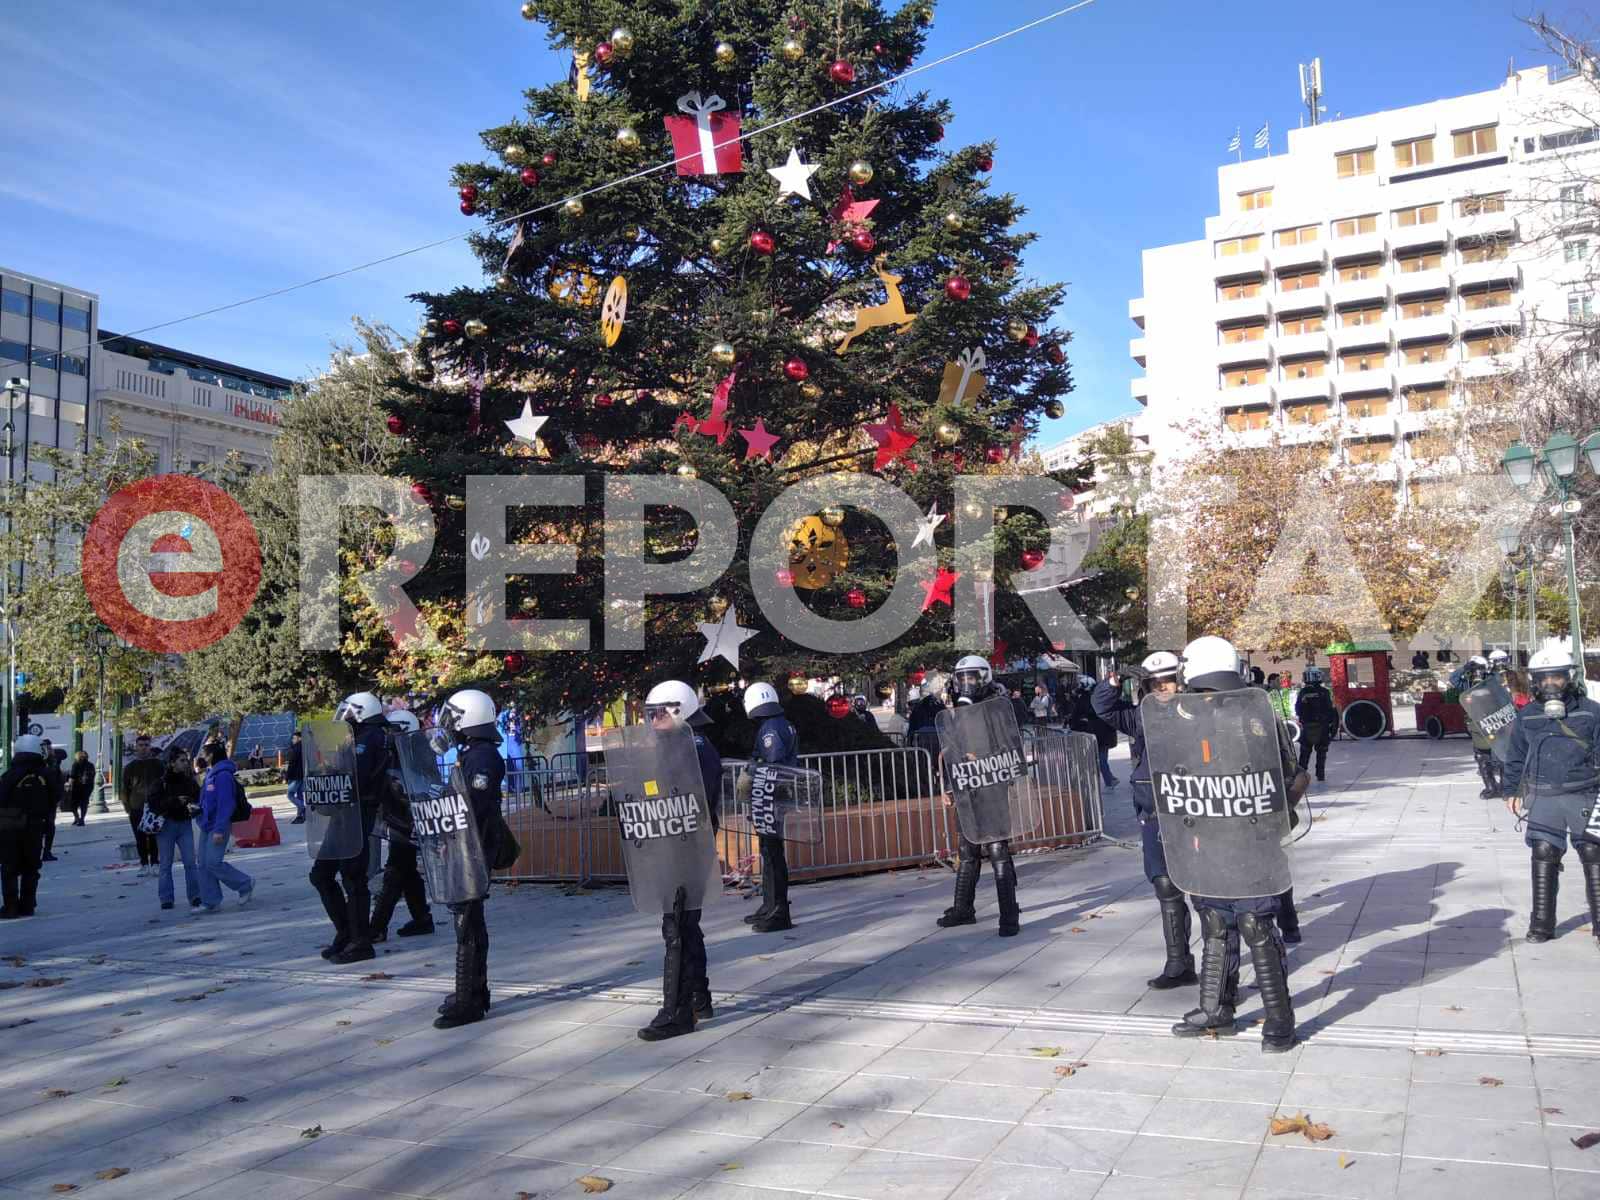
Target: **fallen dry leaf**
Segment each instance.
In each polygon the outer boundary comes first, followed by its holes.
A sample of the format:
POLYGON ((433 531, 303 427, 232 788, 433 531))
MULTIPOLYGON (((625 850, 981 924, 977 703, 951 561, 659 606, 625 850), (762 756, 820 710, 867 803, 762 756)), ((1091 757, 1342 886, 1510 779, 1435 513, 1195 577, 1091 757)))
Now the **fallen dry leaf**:
POLYGON ((394 1040, 393 1038, 379 1038, 374 1040, 376 1045, 385 1046, 392 1044, 394 1040))
POLYGON ((1354 1160, 1342 1153, 1337 1158, 1338 1166, 1342 1169, 1346 1169, 1354 1164, 1354 1160))
POLYGON ((1069 1077, 1075 1075, 1076 1069, 1071 1066, 1058 1066, 1054 1068, 1054 1075, 1060 1078, 1069 1077))
POLYGON ((248 1097, 241 1095, 230 1095, 227 1100, 232 1103, 244 1103, 248 1101, 248 1097))
POLYGON ((1329 1140, 1334 1136, 1335 1131, 1325 1123, 1308 1122, 1306 1129, 1303 1131, 1308 1140, 1318 1142, 1329 1140))
POLYGON ((1586 1150, 1600 1143, 1600 1132, 1588 1132, 1577 1138, 1568 1139, 1579 1150, 1586 1150))
POLYGON ((361 981, 365 982, 390 980, 394 978, 391 974, 380 971, 363 976, 361 981))
POLYGON ((1489 1087, 1498 1087, 1503 1086, 1504 1080, 1494 1077, 1485 1075, 1478 1078, 1478 1085, 1489 1087))
POLYGON ((1317 1142, 1329 1140, 1336 1132, 1326 1124, 1312 1122, 1307 1114, 1302 1112, 1291 1117, 1272 1116, 1269 1120, 1270 1134, 1276 1136, 1295 1133, 1300 1133, 1310 1141, 1317 1142))
POLYGON ((67 1089, 57 1088, 52 1088, 46 1090, 43 1094, 48 1098, 56 1099, 57 1098, 63 1098, 72 1095, 71 1091, 67 1089))
POLYGON ((1457 1013, 1464 1012, 1465 1010, 1462 1006, 1456 1005, 1450 1005, 1442 1011, 1457 1013))
POLYGON ((1303 1131, 1307 1120, 1302 1116, 1290 1118, 1274 1116, 1270 1118, 1269 1128, 1271 1136, 1279 1136, 1303 1131))
POLYGON ((730 1102, 741 1101, 747 1101, 753 1099, 753 1095, 746 1091, 730 1091, 725 1094, 725 1099, 730 1102))
POLYGON ((141 1010, 134 1009, 136 1010, 129 1010, 119 1014, 120 1016, 129 1017, 143 1014, 141 1010))
POLYGON ((535 1200, 537 1193, 532 1193, 524 1191, 520 1191, 515 1194, 514 1200, 535 1200))
POLYGON ((299 1136, 305 1139, 314 1139, 320 1136, 323 1132, 320 1124, 306 1129, 301 1130, 299 1136))
POLYGON ((123 1167, 112 1167, 95 1172, 95 1178, 101 1180, 111 1180, 123 1177, 130 1173, 130 1169, 123 1167))
POLYGON ((740 1164, 733 1162, 720 1164, 720 1169, 725 1172, 734 1171, 741 1169, 740 1164))
POLYGON ((1059 1057, 1061 1053, 1061 1048, 1057 1046, 1037 1046, 1030 1048, 1030 1053, 1036 1057, 1047 1058, 1052 1058, 1059 1057))
POLYGON ((1427 1057, 1439 1057, 1445 1053, 1440 1048, 1426 1048, 1417 1053, 1427 1057))
POLYGON ((68 1193, 77 1190, 77 1185, 69 1183, 58 1183, 51 1186, 51 1191, 57 1193, 68 1193))
POLYGON ((602 1193, 608 1191, 613 1186, 612 1181, 603 1177, 587 1175, 579 1178, 576 1182, 583 1188, 586 1193, 602 1193))
POLYGON ((1069 929, 1069 933, 1079 934, 1087 932, 1084 928, 1078 926, 1074 926, 1069 929))
POLYGON ((846 1127, 843 1123, 835 1121, 830 1121, 830 1127, 836 1129, 842 1129, 846 1127))

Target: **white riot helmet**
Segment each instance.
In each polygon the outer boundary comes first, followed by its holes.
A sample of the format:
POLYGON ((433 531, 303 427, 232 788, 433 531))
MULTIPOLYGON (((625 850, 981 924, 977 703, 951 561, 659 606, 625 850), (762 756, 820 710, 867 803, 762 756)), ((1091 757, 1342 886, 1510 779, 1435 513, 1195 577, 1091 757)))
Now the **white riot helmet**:
POLYGON ((748 718, 757 719, 780 715, 782 711, 777 691, 770 683, 757 683, 751 685, 744 691, 743 706, 748 718))
POLYGON ((1539 650, 1531 657, 1528 668, 1535 696, 1547 703, 1564 701, 1569 691, 1573 690, 1575 671, 1574 659, 1570 651, 1559 645, 1552 645, 1539 650))
POLYGON ((682 681, 670 680, 656 684, 646 696, 644 703, 644 714, 646 721, 651 721, 658 712, 665 712, 677 719, 695 725, 709 724, 709 720, 702 711, 698 697, 694 689, 682 681))
POLYGON ((494 726, 497 714, 492 699, 483 691, 475 689, 465 689, 452 694, 439 711, 439 725, 450 733, 459 735, 468 730, 483 726, 494 726))
POLYGON ((383 705, 377 696, 370 692, 359 692, 348 695, 335 709, 334 719, 358 724, 383 715, 383 705))
POLYGON ((992 669, 987 659, 978 655, 968 655, 961 658, 955 665, 953 673, 954 689, 958 698, 970 701, 977 699, 989 686, 993 677, 992 669))
POLYGON ((1500 649, 1496 649, 1489 654, 1488 659, 1489 666, 1494 669, 1503 669, 1509 667, 1510 663, 1510 657, 1507 651, 1500 649))
POLYGON ((1321 685, 1324 681, 1324 674, 1320 667, 1311 666, 1306 668, 1303 677, 1304 683, 1308 685, 1321 685))
POLYGON ((12 747, 13 756, 18 754, 29 753, 42 756, 43 752, 41 737, 30 734, 23 734, 14 739, 12 747))
POLYGON ((1183 652, 1183 683, 1192 690, 1236 690, 1244 684, 1240 669, 1241 660, 1237 649, 1227 639, 1214 636, 1205 636, 1188 643, 1183 652))
POLYGON ((1489 661, 1481 655, 1475 655, 1468 659, 1468 665, 1486 671, 1489 666, 1489 661))
POLYGON ((419 732, 420 728, 420 721, 414 713, 405 709, 397 709, 389 712, 386 718, 389 724, 402 734, 419 732))
POLYGON ((1182 663, 1179 656, 1169 651, 1158 651, 1148 656, 1140 665, 1147 679, 1158 679, 1178 676, 1182 668, 1182 663))

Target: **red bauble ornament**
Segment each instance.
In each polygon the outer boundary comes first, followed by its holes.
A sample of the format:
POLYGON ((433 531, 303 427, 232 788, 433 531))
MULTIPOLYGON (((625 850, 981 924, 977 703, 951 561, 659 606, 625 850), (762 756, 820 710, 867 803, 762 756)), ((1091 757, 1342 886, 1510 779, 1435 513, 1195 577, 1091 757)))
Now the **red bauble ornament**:
POLYGON ((532 166, 524 166, 520 172, 520 178, 522 183, 528 187, 533 187, 538 185, 540 177, 537 171, 532 166))
POLYGON ((602 392, 594 398, 594 404, 596 408, 609 408, 617 402, 612 399, 610 392, 602 392))
POLYGON ((478 196, 478 190, 476 186, 470 183, 461 187, 458 194, 461 200, 470 203, 475 202, 478 196))
POLYGON ((1024 570, 1033 571, 1043 563, 1045 556, 1043 551, 1036 549, 1027 549, 1022 552, 1021 560, 1024 570))
POLYGON ((406 424, 403 418, 396 414, 390 414, 386 420, 386 425, 389 432, 394 435, 400 435, 404 433, 406 428, 406 424))
POLYGON ((975 165, 980 172, 987 173, 992 171, 995 162, 991 156, 985 155, 978 159, 975 165))
POLYGON ((787 587, 792 586, 794 582, 794 573, 786 567, 775 571, 775 580, 780 586, 787 587))
POLYGON ((880 41, 879 43, 874 43, 872 48, 874 55, 880 58, 884 57, 886 53, 886 49, 880 41))
POLYGON ((850 590, 846 595, 846 600, 849 606, 854 609, 862 609, 866 607, 867 599, 865 592, 858 588, 850 590))
POLYGON ((791 357, 784 364, 784 373, 791 381, 802 382, 809 377, 809 368, 806 362, 798 357, 791 357))
POLYGON ((557 155, 552 151, 548 151, 543 154, 541 161, 546 168, 555 167, 557 160, 557 155))
POLYGON ((920 686, 926 680, 926 674, 925 670, 919 668, 910 672, 907 677, 909 682, 914 685, 920 686))
POLYGON ((1040 342, 1040 336, 1035 327, 1029 326, 1026 335, 1024 339, 1024 343, 1028 349, 1036 349, 1040 342))
POLYGON ((1005 450, 997 446, 991 446, 985 452, 986 460, 991 464, 998 464, 1004 461, 1005 457, 1005 450))
POLYGON ((862 254, 872 253, 876 247, 876 240, 871 230, 862 227, 853 232, 850 239, 852 247, 862 254))
POLYGON ((431 504, 432 500, 431 493, 427 486, 420 482, 412 484, 411 490, 414 495, 425 504, 431 504))
POLYGON ((614 55, 614 47, 610 41, 602 41, 596 45, 593 54, 594 60, 599 67, 604 68, 610 65, 614 55))
POLYGON ((945 284, 945 292, 948 298, 954 301, 966 301, 971 296, 971 283, 964 275, 956 275, 949 278, 945 284))
POLYGON ((441 327, 444 333, 450 336, 456 336, 460 334, 462 330, 462 324, 459 320, 451 318, 443 321, 441 327))
POLYGON ((652 392, 645 390, 636 393, 636 401, 640 404, 645 404, 652 403, 655 398, 652 392))
POLYGON ((849 715, 851 708, 849 700, 842 696, 836 695, 829 698, 826 705, 828 715, 835 719, 843 719, 849 715))
POLYGON ((749 240, 750 247, 758 253, 765 255, 771 255, 775 249, 775 240, 770 233, 762 230, 758 230, 751 233, 749 240))
POLYGON ((470 216, 475 214, 476 210, 476 204, 472 201, 466 200, 462 200, 459 206, 460 212, 464 215, 470 216))
POLYGON ((953 452, 950 457, 951 464, 954 469, 959 471, 964 468, 966 460, 963 452, 958 450, 953 452))
POLYGON ((829 76, 836 84, 847 85, 853 83, 856 76, 855 68, 848 60, 841 58, 833 61, 829 68, 829 76))
POLYGON ((940 124, 935 126, 935 134, 933 140, 936 142, 941 142, 945 136, 945 130, 944 125, 940 124))
POLYGON ((510 652, 505 655, 503 660, 506 670, 515 673, 521 671, 525 664, 524 656, 518 652, 510 652))
POLYGON ((1059 344, 1051 344, 1046 351, 1046 356, 1049 362, 1053 365, 1062 365, 1065 361, 1065 356, 1064 352, 1059 344))

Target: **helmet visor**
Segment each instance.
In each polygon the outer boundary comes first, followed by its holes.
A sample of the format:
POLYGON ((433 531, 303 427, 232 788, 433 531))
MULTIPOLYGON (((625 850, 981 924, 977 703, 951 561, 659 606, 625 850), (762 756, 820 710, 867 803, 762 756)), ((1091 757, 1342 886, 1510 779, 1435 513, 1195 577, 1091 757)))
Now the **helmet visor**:
POLYGON ((1564 697, 1571 683, 1571 673, 1566 670, 1553 670, 1534 673, 1533 684, 1536 695, 1542 700, 1560 699, 1564 697))
POLYGON ((653 721, 663 717, 678 719, 681 709, 680 703, 675 701, 659 703, 644 705, 644 715, 647 721, 653 721))

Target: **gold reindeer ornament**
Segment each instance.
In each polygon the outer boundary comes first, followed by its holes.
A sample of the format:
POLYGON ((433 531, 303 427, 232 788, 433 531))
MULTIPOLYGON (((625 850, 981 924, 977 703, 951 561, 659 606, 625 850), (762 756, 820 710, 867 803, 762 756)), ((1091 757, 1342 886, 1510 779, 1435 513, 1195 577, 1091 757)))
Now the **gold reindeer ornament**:
POLYGON ((870 329, 887 326, 895 326, 901 332, 908 330, 918 314, 908 313, 899 286, 903 277, 888 272, 885 265, 886 256, 879 255, 874 262, 874 272, 885 285, 887 297, 886 303, 877 306, 858 308, 854 315, 855 326, 836 350, 836 354, 843 355, 855 338, 870 329))

